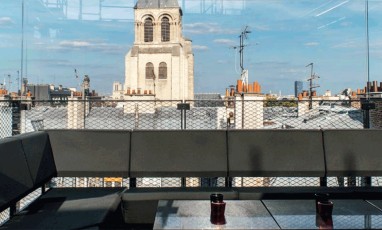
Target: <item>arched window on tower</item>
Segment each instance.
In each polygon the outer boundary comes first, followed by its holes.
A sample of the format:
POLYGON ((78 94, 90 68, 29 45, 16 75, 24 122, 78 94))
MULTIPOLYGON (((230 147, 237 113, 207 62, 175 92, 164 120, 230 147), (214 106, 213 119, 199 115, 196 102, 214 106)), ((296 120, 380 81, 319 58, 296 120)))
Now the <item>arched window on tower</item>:
POLYGON ((170 26, 169 19, 167 17, 163 17, 161 23, 161 41, 164 42, 170 41, 170 26))
POLYGON ((165 62, 161 62, 159 65, 159 79, 167 79, 167 64, 165 62))
POLYGON ((144 41, 147 42, 152 42, 153 40, 153 22, 151 18, 147 18, 145 19, 144 28, 144 41))
POLYGON ((146 79, 154 79, 154 65, 150 62, 146 64, 146 79))

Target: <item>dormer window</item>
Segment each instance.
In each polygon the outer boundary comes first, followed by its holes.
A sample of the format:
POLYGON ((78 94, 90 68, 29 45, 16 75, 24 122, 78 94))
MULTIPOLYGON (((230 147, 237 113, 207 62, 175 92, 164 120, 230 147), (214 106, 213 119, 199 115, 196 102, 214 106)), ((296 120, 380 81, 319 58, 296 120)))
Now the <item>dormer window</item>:
POLYGON ((144 28, 144 41, 147 42, 152 42, 153 40, 153 22, 151 18, 147 18, 145 19, 144 28))
POLYGON ((163 17, 161 21, 161 41, 164 42, 170 41, 170 26, 169 19, 167 17, 163 17))

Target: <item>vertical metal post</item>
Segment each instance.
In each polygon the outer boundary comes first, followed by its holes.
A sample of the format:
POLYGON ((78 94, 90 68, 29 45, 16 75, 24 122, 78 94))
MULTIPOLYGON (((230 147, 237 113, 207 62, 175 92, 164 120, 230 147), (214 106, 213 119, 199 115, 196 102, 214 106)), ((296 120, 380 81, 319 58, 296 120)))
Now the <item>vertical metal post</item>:
POLYGON ((187 178, 183 177, 181 179, 181 187, 186 187, 186 179, 187 178))
MULTIPOLYGON (((370 119, 370 111, 371 109, 375 109, 375 104, 369 101, 368 97, 365 101, 361 102, 362 103, 361 107, 363 111, 363 117, 364 129, 369 129, 371 128, 370 119)), ((370 187, 372 184, 372 182, 371 177, 362 177, 361 180, 361 185, 366 187, 370 187)), ((366 87, 369 88, 369 86, 366 87)))
POLYGON ((327 187, 327 177, 326 176, 324 177, 320 177, 320 186, 323 187, 327 187))
POLYGON ((136 188, 136 178, 130 178, 129 183, 129 187, 132 188, 136 188))
POLYGON ((186 124, 187 124, 186 119, 187 115, 186 117, 187 113, 185 109, 184 112, 184 129, 186 130, 187 129, 186 124))
POLYGON ((181 130, 183 130, 183 109, 181 109, 181 130))

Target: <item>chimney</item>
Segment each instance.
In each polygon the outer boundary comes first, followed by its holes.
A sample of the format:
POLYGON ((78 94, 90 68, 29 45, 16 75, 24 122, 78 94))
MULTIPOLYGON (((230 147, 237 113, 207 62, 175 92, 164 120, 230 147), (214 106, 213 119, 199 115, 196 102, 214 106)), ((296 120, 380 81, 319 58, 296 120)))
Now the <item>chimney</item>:
POLYGON ((228 97, 229 97, 229 90, 230 89, 226 88, 225 96, 228 97))
POLYGON ((303 98, 303 94, 301 92, 298 96, 298 100, 301 101, 303 98))
POLYGON ((253 84, 249 84, 248 87, 248 92, 250 93, 254 93, 253 86, 253 84))
POLYGON ((234 88, 231 88, 230 92, 230 96, 234 96, 235 95, 235 91, 234 88))
POLYGON ((357 89, 357 94, 361 94, 361 89, 357 89))
POLYGON ((237 80, 237 91, 238 93, 242 93, 243 91, 243 84, 242 80, 237 80))

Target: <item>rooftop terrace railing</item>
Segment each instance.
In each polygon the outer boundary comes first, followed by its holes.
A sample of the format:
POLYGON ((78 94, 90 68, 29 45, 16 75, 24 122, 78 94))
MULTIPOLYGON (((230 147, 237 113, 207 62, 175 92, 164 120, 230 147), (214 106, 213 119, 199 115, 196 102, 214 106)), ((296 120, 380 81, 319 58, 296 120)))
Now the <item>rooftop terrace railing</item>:
MULTIPOLYGON (((130 130, 164 130, 199 129, 221 130, 230 129, 364 129, 364 118, 360 101, 344 101, 322 100, 313 102, 313 108, 309 109, 309 101, 281 100, 253 100, 239 101, 233 100, 227 101, 219 100, 169 101, 119 101, 97 100, 75 100, 71 101, 0 101, 0 139, 21 133, 31 132, 47 129, 107 129, 130 130)), ((227 184, 226 178, 136 178, 136 187, 223 187, 227 184)), ((233 187, 291 186, 320 186, 320 178, 270 177, 272 178, 234 177, 231 182, 233 187)), ((129 178, 87 178, 59 177, 52 180, 49 186, 54 187, 129 187, 130 183, 129 178)), ((363 177, 327 177, 327 187, 363 186, 363 177)), ((38 197, 41 192, 37 191, 22 200, 20 204, 20 209, 38 197)), ((382 181, 381 177, 372 177, 372 186, 382 186, 382 181)), ((0 224, 8 218, 9 209, 0 214, 0 224)))
POLYGON ((314 101, 311 110, 309 106, 309 101, 283 100, 233 100, 212 100, 176 101, 133 101, 129 100, 123 101, 90 100, 48 101, 1 101, 0 106, 0 138, 2 138, 20 133, 32 132, 37 130, 50 129, 98 129, 155 130, 206 129, 214 130, 219 129, 342 129, 360 129, 364 128, 363 114, 360 101, 341 100, 343 101, 324 100, 314 101))

